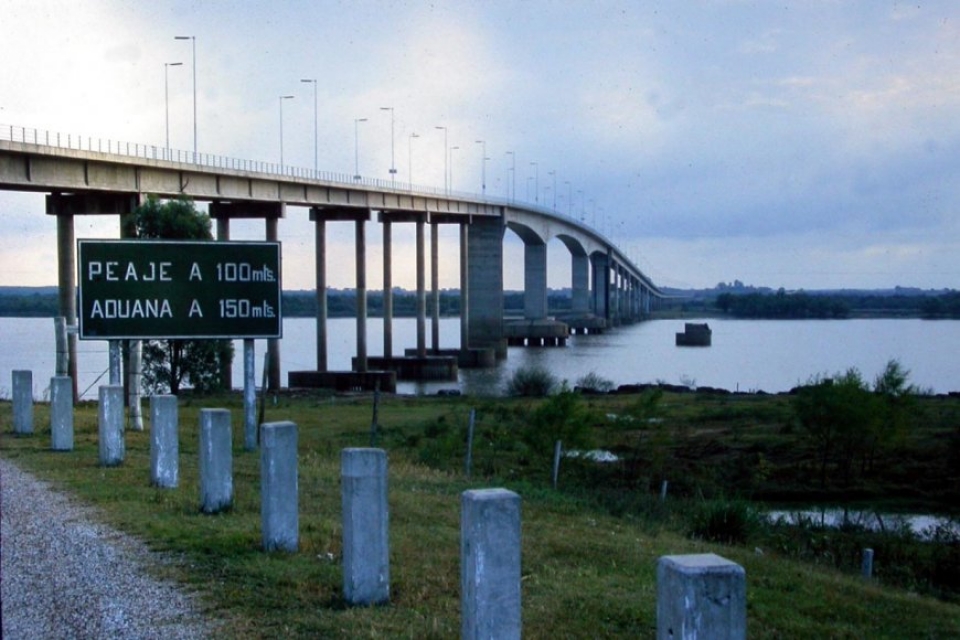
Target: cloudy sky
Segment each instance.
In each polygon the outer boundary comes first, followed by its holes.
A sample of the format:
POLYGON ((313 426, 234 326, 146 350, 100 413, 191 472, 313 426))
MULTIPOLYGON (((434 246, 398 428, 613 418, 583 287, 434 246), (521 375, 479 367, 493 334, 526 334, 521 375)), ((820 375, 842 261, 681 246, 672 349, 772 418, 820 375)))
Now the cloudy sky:
MULTIPOLYGON (((170 146, 193 148, 192 44, 174 36, 196 36, 198 146, 202 152, 277 162, 280 154, 280 95, 296 96, 283 102, 284 160, 308 168, 314 164, 314 93, 302 79, 317 78, 319 168, 351 175, 357 158, 362 175, 388 179, 392 152, 400 180, 444 186, 444 130, 448 133, 454 189, 479 193, 485 140, 487 193, 540 201, 601 228, 660 285, 700 288, 738 279, 750 284, 791 288, 957 287, 960 271, 960 5, 954 1, 806 0, 796 2, 743 0, 455 2, 116 0, 0 0, 0 124, 164 145, 164 63, 183 62, 169 69, 170 146)), ((0 285, 54 284, 55 223, 43 213, 42 196, 0 192, 0 212, 8 229, 0 238, 0 285)), ((291 208, 281 225, 286 288, 312 288, 312 236, 305 210, 291 208)), ((330 286, 349 287, 353 282, 349 225, 332 225, 330 286)), ((551 287, 569 284, 568 258, 558 240, 550 244, 551 287)), ((79 237, 116 237, 116 220, 83 218, 76 225, 79 237)), ((456 238, 443 232, 444 287, 457 284, 456 238)), ((262 223, 236 224, 234 238, 262 238, 262 223)), ((397 254, 413 242, 412 228, 396 231, 397 254)), ((396 284, 413 287, 413 275, 403 261, 396 284)), ((377 288, 378 251, 372 248, 370 287, 377 288)), ((523 287, 516 270, 507 270, 507 287, 523 287)), ((519 240, 509 238, 507 256, 520 256, 519 240)), ((369 242, 376 247, 379 232, 373 225, 369 242)))

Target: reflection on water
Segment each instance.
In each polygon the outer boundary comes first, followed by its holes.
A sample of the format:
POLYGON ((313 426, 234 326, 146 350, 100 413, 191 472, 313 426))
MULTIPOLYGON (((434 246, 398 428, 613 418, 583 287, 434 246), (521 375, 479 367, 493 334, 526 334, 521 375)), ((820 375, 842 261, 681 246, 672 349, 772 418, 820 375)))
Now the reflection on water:
POLYGON ((938 535, 960 540, 960 521, 946 517, 923 514, 896 514, 828 508, 821 508, 814 510, 774 510, 766 513, 770 521, 793 525, 801 524, 807 526, 833 528, 840 528, 848 526, 874 531, 884 531, 889 532, 908 531, 923 539, 932 539, 938 535))

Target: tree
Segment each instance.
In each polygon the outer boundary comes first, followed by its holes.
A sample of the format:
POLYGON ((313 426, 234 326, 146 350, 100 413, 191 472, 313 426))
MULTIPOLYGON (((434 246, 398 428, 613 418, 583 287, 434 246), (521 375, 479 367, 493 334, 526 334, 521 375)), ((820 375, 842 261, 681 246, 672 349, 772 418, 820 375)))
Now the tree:
MULTIPOLYGON (((208 392, 228 388, 231 383, 220 374, 232 359, 233 353, 232 341, 227 340, 153 340, 144 342, 143 355, 143 372, 144 386, 153 393, 168 391, 176 396, 183 385, 188 385, 200 392, 208 392)), ((213 240, 210 217, 197 210, 191 200, 183 199, 161 202, 154 197, 150 197, 134 213, 127 229, 127 235, 150 239, 185 240, 213 240)))

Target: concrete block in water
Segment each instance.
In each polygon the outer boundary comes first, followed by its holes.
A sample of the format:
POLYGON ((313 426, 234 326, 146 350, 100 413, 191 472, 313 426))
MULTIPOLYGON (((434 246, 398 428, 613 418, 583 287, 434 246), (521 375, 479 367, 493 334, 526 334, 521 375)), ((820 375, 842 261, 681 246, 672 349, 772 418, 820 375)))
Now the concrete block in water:
POLYGON ((56 376, 51 379, 51 448, 55 451, 71 451, 74 447, 74 422, 73 389, 72 377, 66 376, 56 376))
POLYGON ((13 370, 12 375, 12 392, 14 427, 14 432, 23 436, 34 433, 33 420, 33 394, 32 371, 28 370, 13 370))
POLYGON ((341 472, 343 527, 343 567, 344 595, 349 604, 364 605, 386 603, 389 599, 389 534, 387 492, 387 460, 385 450, 370 448, 347 448, 341 452, 341 472))
POLYGON ((504 489, 465 490, 461 497, 461 637, 467 639, 519 639, 521 635, 521 502, 519 494, 504 489))
POLYGON ((295 552, 298 548, 298 455, 297 451, 298 435, 297 425, 291 421, 264 423, 260 430, 261 458, 261 512, 263 548, 268 551, 277 550, 295 552))
POLYGON ((161 488, 174 488, 178 487, 179 465, 178 412, 178 401, 175 395, 155 395, 150 397, 150 483, 161 488))
POLYGON ((738 640, 746 638, 746 596, 745 573, 740 565, 714 554, 665 555, 659 559, 657 569, 657 640, 699 639, 738 640))
POLYGON ((104 385, 99 388, 98 425, 98 440, 99 460, 100 466, 117 466, 123 462, 125 455, 125 446, 123 430, 124 422, 123 385, 104 385))
POLYGON ((200 409, 200 448, 199 455, 200 477, 201 509, 204 513, 217 513, 232 506, 233 498, 232 453, 232 434, 229 411, 225 409, 200 409))

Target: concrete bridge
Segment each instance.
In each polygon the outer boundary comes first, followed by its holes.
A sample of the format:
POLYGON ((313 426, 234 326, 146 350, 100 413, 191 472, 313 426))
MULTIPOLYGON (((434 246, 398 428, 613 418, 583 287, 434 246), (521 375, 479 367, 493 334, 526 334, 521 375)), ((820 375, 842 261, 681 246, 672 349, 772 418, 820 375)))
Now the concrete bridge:
MULTIPOLYGON (((326 223, 347 220, 355 225, 357 312, 357 344, 352 373, 343 373, 350 387, 369 387, 379 379, 379 370, 400 371, 401 375, 455 377, 456 366, 485 366, 506 355, 506 344, 563 344, 571 331, 597 331, 645 317, 662 293, 615 245, 585 224, 550 210, 518 202, 260 162, 0 125, 0 190, 46 192, 46 213, 57 219, 59 301, 61 314, 72 324, 76 322, 75 215, 128 215, 150 194, 164 199, 184 196, 208 204, 218 240, 229 240, 231 219, 264 219, 266 240, 277 240, 279 221, 300 207, 314 224, 317 297, 318 301, 316 371, 290 373, 291 386, 334 384, 327 366, 326 223), (392 341, 392 228, 394 224, 414 224, 416 232, 417 345, 397 358, 392 341), (439 224, 459 225, 461 313, 461 348, 452 354, 439 345, 439 224), (366 224, 374 220, 382 226, 384 306, 383 358, 368 357, 366 322, 366 224), (503 238, 508 227, 524 242, 525 307, 522 320, 505 321, 503 298, 503 238), (571 253, 572 311, 561 319, 547 316, 547 243, 557 237, 571 253), (431 227, 432 343, 427 347, 426 225, 431 227)), ((270 388, 280 387, 279 341, 268 341, 270 388)), ((71 375, 76 379, 76 343, 70 336, 71 375)))

